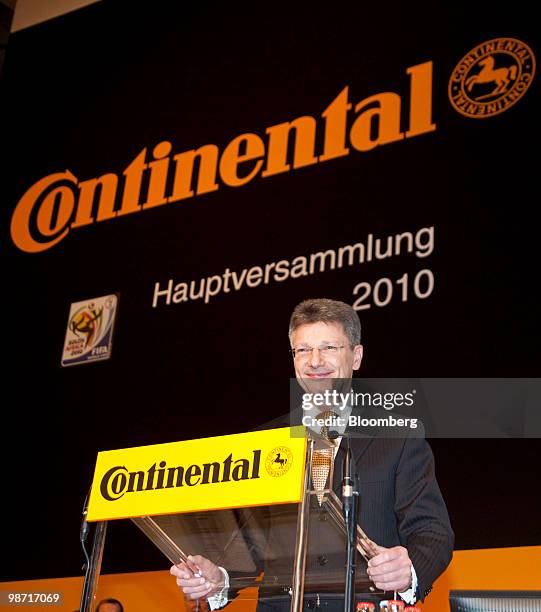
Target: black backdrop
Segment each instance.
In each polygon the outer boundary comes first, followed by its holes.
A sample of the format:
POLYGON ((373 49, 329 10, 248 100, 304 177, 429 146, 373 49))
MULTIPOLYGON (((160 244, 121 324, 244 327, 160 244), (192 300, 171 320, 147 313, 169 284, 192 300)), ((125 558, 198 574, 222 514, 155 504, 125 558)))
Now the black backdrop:
MULTIPOLYGON (((469 3, 424 4, 335 2, 320 8, 308 3, 282 5, 153 3, 128 9, 124 3, 103 2, 12 35, 2 85, 2 102, 10 122, 2 127, 2 261, 6 334, 3 396, 5 503, 4 580, 79 575, 82 559, 78 544, 80 512, 97 451, 244 431, 287 411, 290 367, 286 325, 293 306, 305 297, 331 297, 354 303, 353 286, 430 268, 436 280, 433 294, 426 299, 392 300, 388 306, 361 311, 365 352, 362 375, 396 377, 530 377, 539 374, 538 241, 535 154, 539 92, 537 81, 517 104, 500 115, 482 120, 463 118, 450 105, 446 86, 454 66, 474 45, 504 35, 525 41, 538 56, 532 18, 521 3, 474 7, 469 3), (17 202, 29 186, 48 173, 70 170, 82 181, 111 171, 119 174, 141 149, 169 139, 176 153, 214 142, 222 149, 233 137, 306 115, 317 116, 347 84, 353 103, 381 91, 395 91, 408 98, 407 66, 434 61, 433 110, 435 132, 250 183, 72 231, 59 245, 36 255, 22 252, 11 241, 8 225, 17 202), (219 295, 211 300, 151 307, 155 282, 190 280, 366 240, 367 233, 383 236, 435 226, 435 252, 423 260, 410 255, 219 295), (111 361, 61 369, 59 365, 70 303, 115 292, 121 295, 111 361)), ((458 549, 541 544, 536 478, 539 441, 525 440, 432 440, 439 481, 450 511, 458 549)), ((166 568, 167 563, 130 524, 112 524, 103 568, 105 572, 166 568)))

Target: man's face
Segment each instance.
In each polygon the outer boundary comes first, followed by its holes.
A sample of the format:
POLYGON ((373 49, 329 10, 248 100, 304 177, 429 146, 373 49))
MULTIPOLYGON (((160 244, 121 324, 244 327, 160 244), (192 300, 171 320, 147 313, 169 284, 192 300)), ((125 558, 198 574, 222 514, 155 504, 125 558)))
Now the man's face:
POLYGON ((99 606, 99 612, 120 612, 120 607, 115 603, 104 603, 99 606))
POLYGON ((314 349, 304 354, 295 354, 294 365, 296 377, 303 387, 308 385, 311 391, 322 390, 318 387, 327 387, 323 380, 332 378, 350 379, 354 370, 360 369, 363 352, 362 344, 351 348, 343 327, 340 323, 331 323, 317 322, 317 323, 302 325, 293 332, 291 339, 292 349, 314 349), (320 351, 326 347, 341 347, 334 353, 327 351, 320 351))

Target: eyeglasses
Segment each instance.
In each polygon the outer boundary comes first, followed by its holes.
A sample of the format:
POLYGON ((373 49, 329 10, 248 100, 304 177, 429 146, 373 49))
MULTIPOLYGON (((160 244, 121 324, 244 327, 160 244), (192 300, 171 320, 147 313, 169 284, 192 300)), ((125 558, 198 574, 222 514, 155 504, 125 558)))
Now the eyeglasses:
MULTIPOLYGON (((345 345, 321 345, 323 346, 317 347, 317 349, 320 355, 325 357, 332 356, 336 355, 345 345)), ((299 359, 303 359, 307 358, 312 355, 313 351, 315 347, 302 347, 294 349, 290 351, 294 358, 299 359)))

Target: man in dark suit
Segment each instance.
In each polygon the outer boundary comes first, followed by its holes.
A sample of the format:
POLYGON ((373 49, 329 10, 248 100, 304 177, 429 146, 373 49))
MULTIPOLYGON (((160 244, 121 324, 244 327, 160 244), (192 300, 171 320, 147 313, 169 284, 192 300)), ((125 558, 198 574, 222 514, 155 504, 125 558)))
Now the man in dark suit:
MULTIPOLYGON (((372 542, 364 544, 372 549, 367 572, 377 589, 388 592, 397 592, 408 604, 424 598, 431 590, 433 581, 444 571, 451 559, 454 538, 446 508, 435 477, 433 456, 430 447, 424 438, 406 436, 392 437, 374 435, 363 438, 352 438, 351 444, 359 477, 361 502, 360 523, 372 542)), ((350 380, 354 371, 359 369, 363 356, 358 315, 351 306, 333 300, 320 299, 304 301, 295 308, 290 321, 289 333, 296 377, 300 384, 311 392, 324 391, 332 379, 350 380)), ((227 601, 225 595, 228 585, 227 572, 199 555, 188 564, 180 564, 171 568, 179 586, 189 599, 207 598, 212 609, 223 607, 227 601)), ((335 469, 334 489, 338 494, 341 480, 335 469)), ((336 457, 337 466, 343 449, 339 446, 336 457)))

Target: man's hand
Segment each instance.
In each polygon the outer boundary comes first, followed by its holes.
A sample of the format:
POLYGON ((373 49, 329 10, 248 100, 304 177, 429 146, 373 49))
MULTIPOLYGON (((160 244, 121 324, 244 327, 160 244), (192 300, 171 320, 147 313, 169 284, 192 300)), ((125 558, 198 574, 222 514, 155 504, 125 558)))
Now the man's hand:
POLYGON ((407 549, 401 546, 389 548, 385 548, 371 542, 372 548, 374 555, 369 559, 367 572, 369 577, 374 583, 376 587, 384 591, 394 591, 401 592, 405 591, 411 587, 412 573, 412 563, 409 557, 407 549))
POLYGON ((224 586, 224 579, 222 571, 213 563, 209 560, 199 555, 188 557, 188 563, 182 562, 171 567, 170 572, 176 579, 176 583, 182 590, 188 599, 195 600, 212 596, 224 586))

